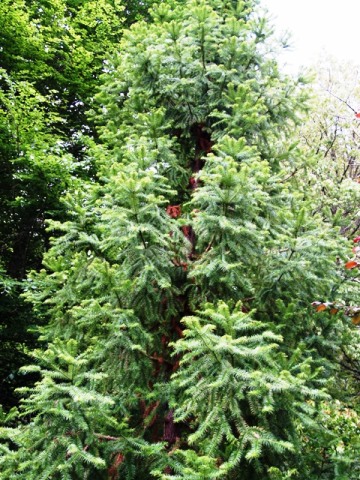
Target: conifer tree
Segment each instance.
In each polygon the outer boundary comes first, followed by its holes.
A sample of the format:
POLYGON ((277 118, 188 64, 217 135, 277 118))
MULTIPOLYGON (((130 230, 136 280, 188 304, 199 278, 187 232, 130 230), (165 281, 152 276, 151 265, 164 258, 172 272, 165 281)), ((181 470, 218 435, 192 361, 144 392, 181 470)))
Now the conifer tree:
POLYGON ((303 116, 306 97, 302 84, 280 74, 266 39, 270 33, 265 19, 257 12, 256 1, 188 0, 185 4, 163 3, 152 10, 152 23, 139 22, 126 32, 99 93, 97 118, 102 145, 91 151, 99 172, 98 183, 84 183, 64 201, 71 218, 67 223, 51 222, 49 228, 57 233, 40 274, 33 274, 27 281, 27 295, 39 317, 50 319, 41 332, 45 347, 34 352, 35 365, 25 371, 39 373, 41 379, 32 389, 23 389, 22 425, 1 427, 2 451, 0 466, 3 479, 159 479, 163 480, 315 478, 318 458, 309 465, 301 455, 302 442, 319 430, 316 418, 319 401, 332 401, 329 392, 336 370, 331 364, 350 328, 342 316, 315 315, 310 302, 342 287, 339 260, 345 251, 336 231, 311 212, 307 199, 291 189, 284 166, 294 158, 287 139, 303 116))

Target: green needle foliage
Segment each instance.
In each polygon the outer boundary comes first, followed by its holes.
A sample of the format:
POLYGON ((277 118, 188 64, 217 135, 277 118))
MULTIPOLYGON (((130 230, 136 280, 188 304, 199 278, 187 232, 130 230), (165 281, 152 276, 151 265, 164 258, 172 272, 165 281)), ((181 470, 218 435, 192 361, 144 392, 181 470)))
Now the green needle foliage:
MULTIPOLYGON (((83 182, 63 201, 70 217, 66 223, 50 221, 49 230, 57 233, 44 260, 44 269, 28 278, 26 291, 38 317, 47 325, 41 329, 45 349, 34 352, 35 365, 24 370, 39 373, 40 379, 33 388, 24 390, 19 425, 2 427, 2 479, 100 479, 155 480, 335 478, 340 465, 321 448, 328 438, 326 425, 319 425, 318 418, 324 418, 324 405, 333 403, 334 385, 340 371, 335 362, 352 330, 345 317, 316 313, 310 303, 337 291, 351 298, 354 289, 341 290, 344 283, 342 261, 346 247, 338 232, 311 211, 309 199, 290 187, 286 166, 293 158, 288 139, 304 115, 306 95, 301 83, 279 74, 267 37, 271 33, 253 1, 188 0, 185 4, 162 3, 151 11, 152 23, 139 22, 126 31, 98 94, 93 114, 102 143, 90 151, 99 172, 98 182, 83 182), (304 448, 318 432, 322 433, 310 462, 301 456, 304 448), (321 476, 325 462, 330 476, 321 476)), ((353 459, 347 463, 342 460, 341 468, 352 468, 353 459)))

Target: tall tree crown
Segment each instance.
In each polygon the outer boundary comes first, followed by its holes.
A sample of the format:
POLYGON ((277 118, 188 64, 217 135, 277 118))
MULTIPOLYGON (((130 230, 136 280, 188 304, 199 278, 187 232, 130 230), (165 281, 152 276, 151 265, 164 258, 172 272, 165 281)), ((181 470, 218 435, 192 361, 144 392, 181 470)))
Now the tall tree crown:
POLYGON ((50 228, 60 233, 45 258, 45 269, 28 280, 28 295, 39 315, 51 318, 42 332, 48 349, 33 353, 39 364, 27 370, 40 372, 41 379, 26 395, 23 414, 32 416, 29 425, 0 431, 7 442, 1 462, 5 478, 44 478, 211 479, 267 479, 312 476, 311 468, 298 459, 303 439, 298 425, 314 432, 318 403, 329 398, 325 390, 332 373, 328 362, 341 343, 347 325, 340 316, 319 320, 310 313, 310 302, 341 284, 336 257, 342 254, 342 244, 334 239, 334 230, 310 211, 307 199, 292 190, 282 163, 297 160, 287 137, 301 119, 306 95, 299 83, 280 74, 265 41, 269 33, 266 21, 257 13, 255 1, 190 0, 183 4, 163 2, 152 10, 152 23, 139 22, 126 32, 97 96, 99 133, 103 144, 91 150, 99 169, 99 182, 85 183, 65 201, 72 218, 66 223, 51 222, 50 228))

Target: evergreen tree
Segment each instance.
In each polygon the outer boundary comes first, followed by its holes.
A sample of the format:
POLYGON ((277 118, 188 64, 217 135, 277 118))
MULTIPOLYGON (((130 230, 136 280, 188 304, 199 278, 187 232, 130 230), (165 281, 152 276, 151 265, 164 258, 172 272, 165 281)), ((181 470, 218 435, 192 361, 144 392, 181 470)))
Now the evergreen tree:
POLYGON ((27 294, 39 318, 51 319, 42 332, 45 348, 34 352, 35 365, 25 369, 42 377, 33 388, 25 389, 21 415, 28 423, 0 429, 3 440, 0 466, 3 479, 206 479, 257 479, 316 478, 321 470, 321 453, 310 462, 300 454, 309 437, 318 434, 317 413, 321 402, 330 402, 336 367, 332 365, 351 327, 341 315, 316 315, 310 303, 342 287, 339 261, 345 250, 336 230, 311 211, 307 197, 291 189, 286 167, 294 159, 287 138, 302 119, 306 97, 302 84, 280 74, 266 39, 270 33, 265 19, 257 12, 256 1, 188 0, 184 5, 166 2, 153 9, 151 23, 139 22, 126 32, 97 97, 100 145, 91 151, 100 176, 97 183, 83 182, 64 202, 71 218, 66 222, 50 222, 50 230, 57 233, 45 258, 43 271, 28 278, 27 294))

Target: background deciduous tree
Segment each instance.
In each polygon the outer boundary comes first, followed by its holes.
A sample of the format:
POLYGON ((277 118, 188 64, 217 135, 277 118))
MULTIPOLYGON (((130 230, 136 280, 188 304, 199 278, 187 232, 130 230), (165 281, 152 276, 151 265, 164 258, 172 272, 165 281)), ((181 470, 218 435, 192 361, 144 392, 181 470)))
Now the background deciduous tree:
MULTIPOLYGON (((321 212, 325 220, 341 228, 341 233, 351 238, 357 235, 360 227, 359 206, 360 196, 360 160, 359 147, 360 119, 355 115, 360 108, 359 71, 357 65, 341 63, 330 58, 323 58, 312 70, 313 79, 312 94, 312 113, 300 128, 298 135, 301 145, 310 153, 302 166, 299 162, 293 166, 289 165, 289 173, 296 183, 296 188, 302 188, 305 195, 309 196, 313 204, 314 211, 321 212)), ((296 155, 296 147, 293 154, 296 155)))
POLYGON ((95 88, 99 81, 99 76, 106 68, 107 59, 117 47, 124 25, 145 14, 150 2, 126 4, 112 0, 89 1, 54 0, 48 1, 16 0, 3 0, 0 6, 0 234, 0 262, 8 279, 7 284, 13 286, 1 291, 1 320, 0 335, 2 346, 0 357, 0 403, 10 408, 17 401, 12 392, 15 387, 24 383, 24 377, 17 374, 19 367, 24 364, 29 346, 34 344, 35 338, 28 330, 40 320, 32 316, 30 309, 20 297, 22 289, 21 282, 28 271, 40 267, 44 251, 48 248, 48 235, 45 230, 45 218, 66 219, 66 212, 59 199, 78 178, 93 178, 95 170, 86 153, 89 145, 96 137, 92 120, 84 114, 91 106, 95 88))

